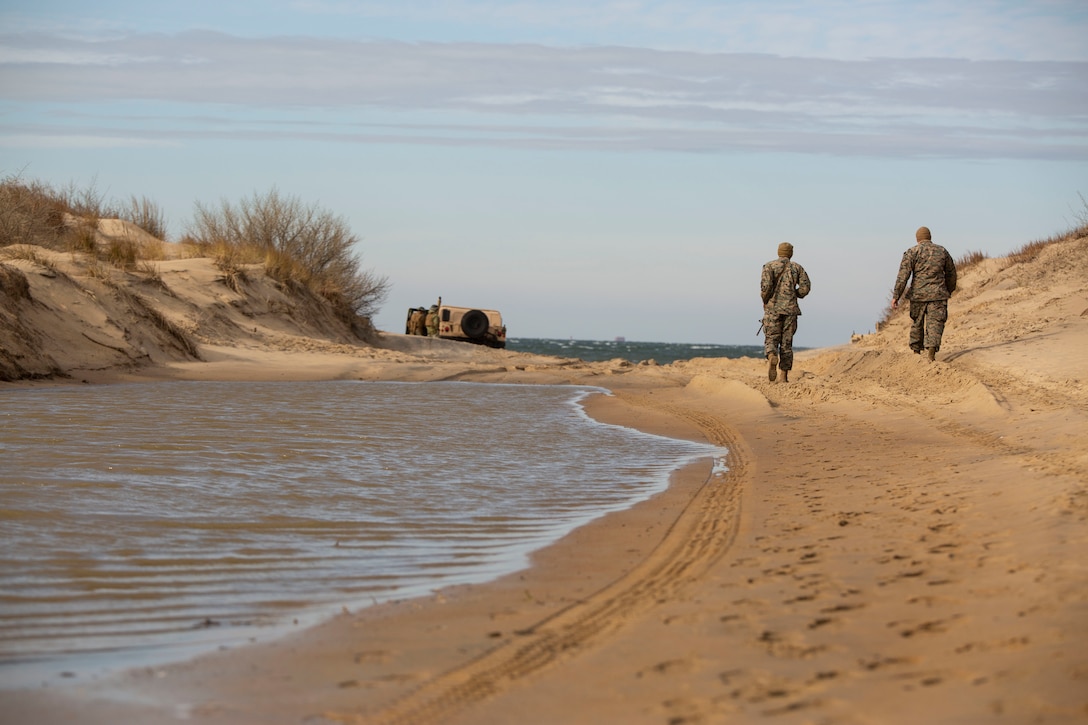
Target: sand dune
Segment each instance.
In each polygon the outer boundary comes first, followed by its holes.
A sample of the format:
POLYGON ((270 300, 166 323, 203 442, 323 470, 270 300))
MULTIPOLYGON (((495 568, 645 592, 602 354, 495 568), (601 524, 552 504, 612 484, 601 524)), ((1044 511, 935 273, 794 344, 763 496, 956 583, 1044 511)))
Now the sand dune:
POLYGON ((78 259, 54 257, 55 273, 27 256, 6 260, 4 342, 9 366, 77 379, 380 379, 593 384, 614 392, 587 402, 598 419, 729 446, 729 472, 717 478, 701 464, 678 472, 669 491, 644 504, 590 524, 535 557, 533 568, 485 586, 455 587, 428 597, 352 612, 293 637, 77 688, 0 693, 3 722, 210 722, 698 723, 771 721, 785 723, 1059 723, 1088 721, 1088 404, 1088 278, 1082 273, 1088 237, 1051 244, 1032 261, 986 260, 963 273, 937 363, 909 352, 905 314, 849 345, 799 353, 791 383, 768 383, 763 360, 696 359, 663 366, 557 360, 385 333, 367 347, 352 342, 344 330, 254 274, 242 293, 223 284, 207 259, 175 259, 158 263, 162 285, 130 278, 123 284, 156 312, 140 319, 139 304, 81 273, 78 259), (170 323, 165 331, 133 330, 159 314, 170 323), (193 343, 192 352, 168 330, 176 328, 193 343), (12 269, 29 281, 21 294, 12 269))

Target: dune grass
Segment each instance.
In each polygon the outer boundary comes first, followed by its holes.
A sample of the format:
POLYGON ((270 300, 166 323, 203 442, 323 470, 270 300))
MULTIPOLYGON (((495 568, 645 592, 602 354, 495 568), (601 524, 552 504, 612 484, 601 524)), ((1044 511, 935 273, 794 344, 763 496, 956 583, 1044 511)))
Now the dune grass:
MULTIPOLYGON (((359 241, 342 217, 293 197, 281 195, 275 188, 264 194, 256 194, 235 204, 225 200, 212 207, 198 203, 186 237, 178 241, 184 257, 210 256, 223 274, 222 283, 241 293, 258 264, 268 276, 294 292, 309 291, 321 297, 364 338, 374 330, 370 321, 390 290, 388 279, 362 267, 354 251, 359 241)), ((0 180, 0 248, 22 244, 87 255, 89 276, 101 279, 108 276, 103 264, 128 272, 138 272, 161 284, 161 277, 151 261, 165 259, 166 222, 160 206, 147 198, 134 196, 122 204, 108 202, 93 184, 85 188, 58 188, 14 174, 0 180), (104 236, 99 231, 102 219, 124 219, 148 233, 152 239, 104 236)))
POLYGON ((214 206, 197 203, 195 218, 186 236, 195 246, 209 251, 231 285, 245 284, 245 264, 262 264, 267 275, 289 288, 297 289, 304 287, 326 299, 344 320, 369 319, 379 308, 389 292, 389 279, 363 268, 353 250, 359 242, 344 219, 316 205, 303 203, 298 197, 284 196, 274 188, 264 194, 255 194, 235 204, 225 200, 214 206))

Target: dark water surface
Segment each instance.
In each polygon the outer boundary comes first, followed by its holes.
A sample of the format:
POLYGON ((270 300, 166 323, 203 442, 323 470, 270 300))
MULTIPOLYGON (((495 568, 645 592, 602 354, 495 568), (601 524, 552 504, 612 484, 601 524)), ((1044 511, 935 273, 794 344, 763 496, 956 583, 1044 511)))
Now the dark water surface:
POLYGON ((513 351, 578 359, 593 362, 621 359, 636 363, 652 360, 662 366, 676 361, 697 358, 731 358, 752 357, 762 359, 764 355, 762 343, 753 345, 724 345, 705 343, 669 343, 614 340, 609 341, 535 338, 510 338, 506 347, 513 351))
POLYGON ((670 472, 700 457, 721 462, 726 451, 706 445, 658 437, 591 421, 576 402, 595 389, 560 386, 350 382, 304 383, 167 383, 10 389, 0 394, 0 686, 53 682, 65 672, 79 681, 114 668, 168 661, 208 648, 273 635, 340 609, 424 594, 443 585, 485 581, 525 566, 528 554, 603 513, 628 507, 664 489, 670 472))

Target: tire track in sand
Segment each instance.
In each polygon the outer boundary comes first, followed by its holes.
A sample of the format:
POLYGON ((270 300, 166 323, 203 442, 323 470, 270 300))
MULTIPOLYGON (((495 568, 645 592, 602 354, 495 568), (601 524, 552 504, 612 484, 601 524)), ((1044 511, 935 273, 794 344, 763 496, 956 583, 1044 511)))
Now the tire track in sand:
POLYGON ((330 722, 393 725, 436 722, 500 692, 521 679, 598 644, 637 615, 670 598, 699 577, 729 549, 738 531, 741 495, 746 474, 748 453, 732 430, 714 416, 682 407, 663 405, 644 397, 615 393, 628 404, 659 409, 697 425, 711 444, 728 448, 728 470, 724 476, 709 476, 646 560, 618 580, 586 598, 555 613, 468 662, 442 674, 375 713, 324 712, 321 717, 330 722))

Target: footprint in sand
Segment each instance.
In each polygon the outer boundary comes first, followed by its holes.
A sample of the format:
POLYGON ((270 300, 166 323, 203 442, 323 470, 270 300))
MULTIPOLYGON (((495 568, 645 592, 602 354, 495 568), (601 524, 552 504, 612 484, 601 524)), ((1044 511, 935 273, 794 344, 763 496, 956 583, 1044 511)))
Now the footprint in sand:
POLYGON ((807 643, 802 635, 795 633, 778 633, 768 630, 760 635, 759 640, 772 656, 791 659, 808 659, 828 649, 823 645, 811 645, 807 643))
POLYGON ((931 620, 919 623, 894 621, 888 624, 888 628, 897 629, 902 637, 909 638, 924 634, 938 634, 947 632, 949 627, 957 620, 963 619, 965 615, 955 615, 949 619, 931 620))
POLYGON ((636 677, 641 678, 651 675, 685 675, 694 673, 703 669, 702 662, 697 658, 679 658, 661 662, 650 667, 637 672, 636 677))
POLYGON ((877 657, 858 662, 862 668, 868 671, 876 671, 894 667, 907 666, 915 664, 920 660, 916 657, 877 657))
POLYGON ((819 672, 804 682, 798 682, 762 671, 735 670, 723 673, 719 676, 723 685, 729 688, 729 696, 732 700, 752 705, 767 705, 767 709, 761 711, 764 716, 777 716, 824 705, 823 700, 813 696, 812 689, 822 687, 825 682, 837 677, 838 673, 833 671, 819 672))

